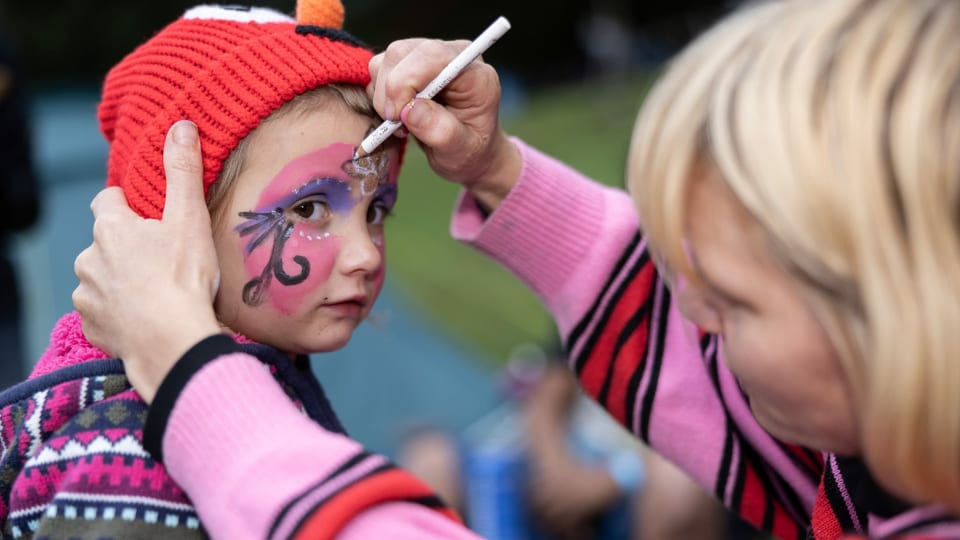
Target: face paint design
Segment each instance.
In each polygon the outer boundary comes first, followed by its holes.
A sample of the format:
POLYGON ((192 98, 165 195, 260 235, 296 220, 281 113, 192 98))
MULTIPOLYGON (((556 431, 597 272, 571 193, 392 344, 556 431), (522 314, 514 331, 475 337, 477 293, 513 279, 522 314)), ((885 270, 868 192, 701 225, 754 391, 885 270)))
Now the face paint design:
POLYGON ((345 161, 340 168, 351 177, 360 183, 361 195, 365 196, 373 193, 379 184, 385 182, 388 178, 390 161, 386 153, 381 151, 373 154, 358 158, 352 158, 345 161))
MULTIPOLYGON (((279 172, 261 194, 256 210, 238 213, 245 221, 235 228, 241 239, 249 238, 244 248, 248 269, 253 277, 243 288, 242 299, 245 304, 256 307, 272 296, 277 308, 286 313, 292 312, 303 293, 278 295, 280 289, 268 294, 274 279, 285 288, 300 284, 311 289, 321 284, 329 277, 339 246, 339 240, 325 249, 313 244, 313 240, 324 240, 323 244, 337 239, 323 229, 335 215, 345 216, 367 196, 373 194, 369 211, 387 213, 396 201, 396 185, 388 183, 397 168, 383 151, 354 160, 352 147, 345 144, 335 144, 293 160, 279 172), (304 205, 314 205, 323 215, 300 219, 290 214, 290 210, 304 205), (286 271, 283 257, 286 246, 301 252, 290 259, 299 268, 291 274, 286 271), (265 262, 263 252, 254 254, 270 238, 273 243, 265 262), (263 268, 258 271, 251 268, 251 263, 263 268)), ((382 238, 376 234, 375 245, 382 246, 382 238)))
POLYGON ((269 286, 274 275, 282 285, 292 285, 303 282, 309 274, 311 263, 304 257, 299 255, 293 256, 293 262, 300 266, 300 272, 292 276, 284 271, 282 257, 283 247, 291 235, 294 225, 285 218, 283 208, 279 207, 269 212, 242 212, 238 215, 248 220, 236 228, 241 238, 251 235, 257 234, 247 245, 245 250, 248 255, 267 238, 272 234, 275 239, 268 262, 259 276, 245 284, 242 293, 243 302, 251 306, 257 306, 263 303, 265 293, 269 286))

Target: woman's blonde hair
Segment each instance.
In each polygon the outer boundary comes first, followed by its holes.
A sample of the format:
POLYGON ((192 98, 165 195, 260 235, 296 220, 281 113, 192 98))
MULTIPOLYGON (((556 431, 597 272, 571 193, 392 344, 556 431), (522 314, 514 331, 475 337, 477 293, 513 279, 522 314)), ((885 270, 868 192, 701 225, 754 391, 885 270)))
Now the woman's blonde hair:
MULTIPOLYGON (((363 87, 344 84, 328 84, 298 95, 268 116, 259 126, 275 122, 291 115, 301 115, 333 104, 346 107, 347 110, 371 118, 371 127, 381 121, 363 87)), ((207 204, 215 230, 223 226, 224 210, 228 205, 233 186, 243 169, 249 146, 255 138, 256 129, 241 140, 225 161, 220 175, 212 186, 207 198, 207 204)), ((398 139, 392 139, 385 144, 397 144, 398 139)))
POLYGON ((718 174, 761 229, 772 254, 802 285, 808 303, 839 353, 857 405, 864 453, 876 478, 917 502, 938 501, 960 512, 960 38, 960 0, 787 0, 753 5, 729 17, 680 54, 648 97, 635 127, 628 167, 628 183, 652 247, 667 269, 695 280, 682 246, 688 190, 705 165, 718 174))

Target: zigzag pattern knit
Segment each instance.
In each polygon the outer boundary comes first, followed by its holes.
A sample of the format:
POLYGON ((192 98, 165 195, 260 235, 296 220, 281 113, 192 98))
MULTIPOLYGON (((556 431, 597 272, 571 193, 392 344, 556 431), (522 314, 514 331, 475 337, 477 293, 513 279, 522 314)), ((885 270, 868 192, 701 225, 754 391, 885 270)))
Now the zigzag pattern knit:
MULTIPOLYGON (((0 515, 5 538, 207 538, 190 500, 143 447, 143 429, 148 408, 126 381, 120 360, 93 357, 68 359, 63 367, 0 393, 0 444, 4 450, 0 468, 0 515)), ((277 350, 259 344, 244 344, 245 351, 258 357, 302 412, 333 432, 343 431, 303 356, 295 365, 277 350)), ((53 334, 58 340, 50 350, 81 351, 80 355, 95 355, 97 350, 82 339, 79 317, 74 314, 64 317, 53 334), (76 347, 62 347, 63 343, 73 343, 76 347)))

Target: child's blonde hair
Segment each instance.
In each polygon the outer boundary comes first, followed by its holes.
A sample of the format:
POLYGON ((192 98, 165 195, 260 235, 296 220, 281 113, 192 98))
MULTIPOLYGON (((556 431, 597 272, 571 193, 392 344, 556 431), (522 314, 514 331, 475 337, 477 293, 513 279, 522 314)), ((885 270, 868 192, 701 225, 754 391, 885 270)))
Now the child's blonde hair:
POLYGON ((627 177, 648 238, 666 267, 694 280, 683 246, 687 193, 703 167, 718 174, 762 230, 772 255, 799 281, 811 308, 840 355, 858 407, 864 453, 879 480, 918 501, 939 501, 960 511, 960 357, 960 270, 960 2, 953 0, 791 0, 753 5, 723 21, 678 57, 648 97, 634 130, 627 177))

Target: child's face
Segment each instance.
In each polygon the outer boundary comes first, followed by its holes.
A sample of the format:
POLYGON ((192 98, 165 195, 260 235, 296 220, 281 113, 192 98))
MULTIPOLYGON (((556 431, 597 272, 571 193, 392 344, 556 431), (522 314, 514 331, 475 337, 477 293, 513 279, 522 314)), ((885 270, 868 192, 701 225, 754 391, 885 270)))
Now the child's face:
POLYGON ((256 341, 295 353, 332 351, 345 345, 360 322, 367 316, 382 287, 384 276, 384 220, 397 198, 398 150, 381 150, 354 163, 353 150, 371 126, 371 120, 336 105, 300 115, 294 114, 261 125, 252 136, 242 170, 225 207, 224 224, 214 233, 221 270, 221 284, 216 301, 216 311, 222 323, 256 341))
POLYGON ((691 186, 687 226, 690 255, 703 285, 683 284, 678 294, 679 306, 684 315, 704 330, 722 336, 723 359, 748 396, 753 413, 763 427, 781 440, 845 454, 858 454, 860 448, 856 418, 851 392, 836 352, 805 302, 795 281, 765 250, 758 226, 719 178, 710 177, 696 180, 691 186))

